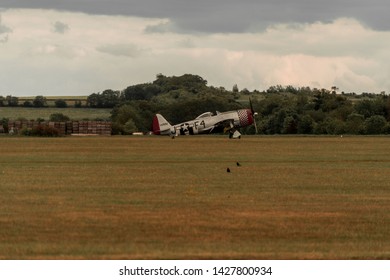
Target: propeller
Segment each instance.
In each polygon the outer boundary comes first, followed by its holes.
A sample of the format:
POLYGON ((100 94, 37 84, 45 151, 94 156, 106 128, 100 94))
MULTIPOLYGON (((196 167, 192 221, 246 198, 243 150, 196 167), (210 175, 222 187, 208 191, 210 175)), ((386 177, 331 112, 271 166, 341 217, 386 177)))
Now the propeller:
POLYGON ((259 114, 258 113, 254 111, 253 106, 251 99, 250 97, 249 99, 250 107, 253 119, 254 127, 255 125, 255 130, 256 134, 258 134, 258 130, 255 117, 259 114))

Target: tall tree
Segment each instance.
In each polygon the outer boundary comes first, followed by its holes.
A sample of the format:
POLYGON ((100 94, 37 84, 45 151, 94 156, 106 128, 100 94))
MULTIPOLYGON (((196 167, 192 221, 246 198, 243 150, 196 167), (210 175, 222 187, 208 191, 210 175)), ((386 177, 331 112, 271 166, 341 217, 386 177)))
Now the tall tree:
POLYGON ((41 95, 37 96, 36 96, 33 101, 33 106, 36 107, 46 107, 47 105, 47 101, 45 97, 41 95))

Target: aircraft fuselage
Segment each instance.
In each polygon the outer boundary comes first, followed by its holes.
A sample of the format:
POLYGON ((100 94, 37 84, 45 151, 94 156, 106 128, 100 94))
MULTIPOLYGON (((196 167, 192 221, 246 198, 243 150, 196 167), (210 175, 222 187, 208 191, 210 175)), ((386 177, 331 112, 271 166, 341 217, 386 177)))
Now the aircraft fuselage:
POLYGON ((240 109, 240 110, 221 112, 217 112, 215 115, 210 112, 203 113, 195 119, 174 125, 170 125, 159 113, 153 118, 153 133, 159 135, 190 135, 212 133, 218 133, 231 130, 250 125, 253 123, 253 115, 251 109, 240 109))

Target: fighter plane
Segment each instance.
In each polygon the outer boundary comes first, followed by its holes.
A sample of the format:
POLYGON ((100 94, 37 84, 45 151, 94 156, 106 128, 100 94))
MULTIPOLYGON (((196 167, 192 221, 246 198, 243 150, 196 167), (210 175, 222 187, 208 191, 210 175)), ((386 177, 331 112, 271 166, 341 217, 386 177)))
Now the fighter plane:
POLYGON ((172 137, 183 135, 190 135, 214 133, 224 133, 229 132, 229 138, 235 138, 233 139, 241 138, 241 134, 238 130, 239 128, 248 126, 254 123, 256 132, 257 134, 257 127, 254 119, 257 114, 253 109, 252 103, 250 99, 250 109, 242 109, 224 112, 217 111, 215 115, 211 112, 205 112, 193 120, 174 125, 172 125, 160 114, 156 114, 153 119, 153 134, 158 135, 168 135, 172 137))

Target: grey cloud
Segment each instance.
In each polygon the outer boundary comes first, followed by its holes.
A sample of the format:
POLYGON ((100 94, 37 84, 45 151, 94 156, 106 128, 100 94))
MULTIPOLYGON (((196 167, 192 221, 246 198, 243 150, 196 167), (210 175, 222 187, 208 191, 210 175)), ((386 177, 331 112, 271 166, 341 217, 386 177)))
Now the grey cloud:
POLYGON ((4 43, 8 41, 9 36, 10 35, 8 34, 12 32, 12 29, 2 24, 2 19, 0 14, 0 43, 4 43))
POLYGON ((390 22, 387 18, 390 11, 390 6, 387 0, 330 0, 326 1, 320 0, 265 0, 261 1, 255 0, 206 0, 188 1, 166 0, 96 0, 92 2, 87 0, 34 0, 3 0, 0 7, 9 8, 41 8, 74 11, 92 14, 119 15, 158 18, 168 18, 179 28, 187 31, 198 32, 242 32, 247 31, 255 26, 262 30, 272 23, 310 23, 318 21, 328 22, 341 17, 349 17, 354 18, 377 30, 390 30, 390 22))
POLYGON ((53 24, 54 32, 58 33, 63 34, 69 30, 69 25, 66 24, 62 22, 58 21, 53 24))
POLYGON ((6 33, 10 33, 12 30, 8 27, 4 25, 1 24, 1 19, 0 22, 0 34, 6 33))
POLYGON ((0 34, 6 33, 10 33, 12 30, 8 27, 4 25, 1 24, 1 19, 0 22, 0 34))
POLYGON ((3 36, 0 34, 0 43, 6 43, 7 42, 9 38, 8 34, 7 34, 3 36))

